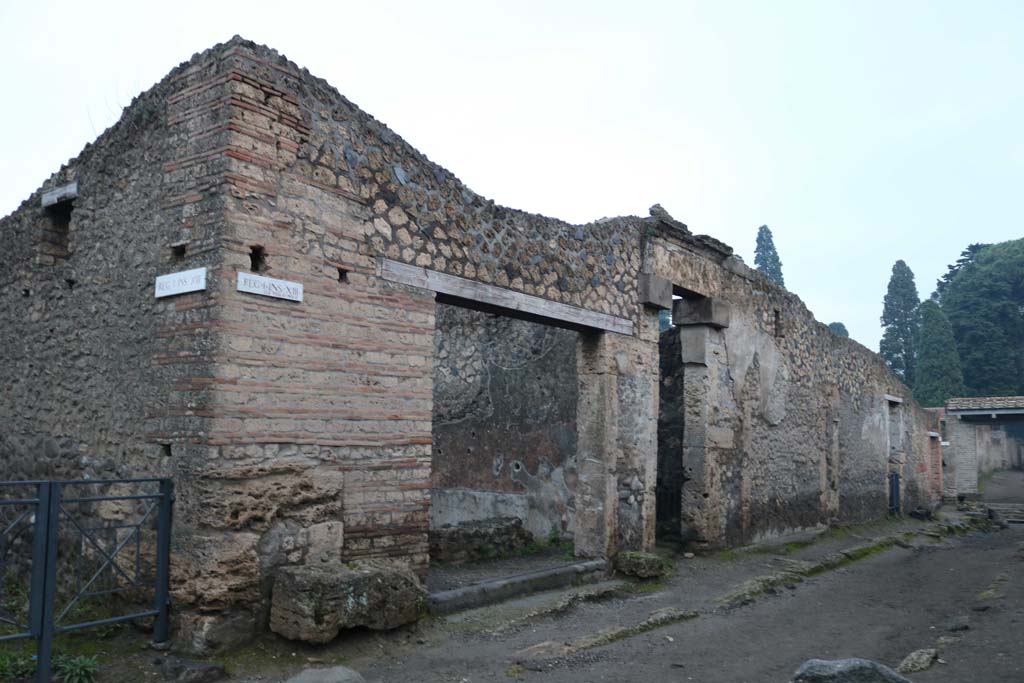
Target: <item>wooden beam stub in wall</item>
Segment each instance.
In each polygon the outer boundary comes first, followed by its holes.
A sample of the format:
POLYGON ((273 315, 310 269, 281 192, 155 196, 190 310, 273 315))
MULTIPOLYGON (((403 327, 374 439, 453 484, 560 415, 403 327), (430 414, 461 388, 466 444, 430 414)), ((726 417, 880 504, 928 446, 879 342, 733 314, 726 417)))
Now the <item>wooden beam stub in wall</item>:
POLYGON ((583 328, 633 335, 634 326, 631 320, 593 311, 575 306, 552 301, 539 297, 407 264, 381 257, 378 261, 380 277, 393 282, 414 286, 461 299, 472 301, 499 309, 505 309, 583 328))
POLYGON ((78 187, 77 180, 42 193, 41 200, 41 204, 42 208, 47 208, 65 201, 70 201, 78 197, 78 187))

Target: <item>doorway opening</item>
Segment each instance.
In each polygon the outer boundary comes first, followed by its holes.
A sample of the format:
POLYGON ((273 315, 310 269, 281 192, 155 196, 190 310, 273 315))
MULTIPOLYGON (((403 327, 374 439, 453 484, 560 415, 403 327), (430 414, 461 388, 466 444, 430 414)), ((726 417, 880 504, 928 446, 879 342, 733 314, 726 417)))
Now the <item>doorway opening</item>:
POLYGON ((662 313, 659 343, 659 386, 656 509, 656 537, 659 542, 680 543, 687 541, 682 518, 683 488, 688 479, 684 461, 685 409, 683 352, 681 334, 684 311, 705 297, 685 289, 675 288, 673 296, 673 310, 662 313))
POLYGON ((581 333, 533 320, 512 318, 506 312, 438 294, 436 310, 430 534, 431 563, 427 583, 432 594, 488 580, 573 563, 576 515, 578 374, 576 355, 581 333))

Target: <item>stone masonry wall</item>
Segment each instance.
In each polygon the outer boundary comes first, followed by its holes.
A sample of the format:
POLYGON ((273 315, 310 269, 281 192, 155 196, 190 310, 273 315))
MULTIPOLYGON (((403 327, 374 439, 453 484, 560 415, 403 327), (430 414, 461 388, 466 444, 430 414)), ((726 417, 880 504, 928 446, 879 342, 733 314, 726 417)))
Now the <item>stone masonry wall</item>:
POLYGON ((497 517, 521 518, 526 529, 539 539, 572 535, 575 521, 577 382, 576 353, 579 334, 571 331, 452 306, 438 304, 435 346, 431 516, 431 528, 497 517))
POLYGON ((133 103, 119 122, 45 183, 42 191, 76 181, 79 187, 62 246, 54 250, 54 240, 63 238, 40 207, 40 191, 32 195, 16 212, 0 221, 10 263, 0 284, 0 347, 4 358, 0 364, 0 475, 4 479, 176 476, 181 493, 176 527, 172 587, 178 604, 187 604, 201 595, 213 603, 230 600, 233 583, 228 573, 205 583, 188 581, 190 560, 214 550, 195 543, 188 506, 187 470, 208 457, 209 406, 217 345, 217 280, 205 291, 159 300, 153 297, 155 276, 197 266, 219 269, 222 198, 218 185, 224 166, 225 111, 217 104, 225 92, 224 83, 210 78, 217 70, 218 56, 208 53, 179 68, 133 103), (170 245, 185 244, 185 255, 175 254, 170 245))
POLYGON ((236 92, 249 103, 239 111, 239 118, 266 138, 262 140, 250 135, 240 140, 232 172, 249 174, 247 191, 268 196, 275 179, 264 172, 269 164, 310 191, 359 207, 360 231, 347 236, 363 256, 380 256, 567 304, 631 319, 637 317, 638 305, 636 294, 645 221, 635 217, 606 219, 585 225, 572 225, 558 220, 503 207, 472 192, 448 171, 436 165, 385 126, 348 101, 335 88, 268 49, 236 38, 225 47, 226 59, 249 80, 244 87, 236 81, 236 92), (271 124, 283 112, 299 126, 292 132, 271 124), (281 137, 294 144, 293 155, 280 157, 281 137))
POLYGON ((210 94, 189 91, 211 66, 208 59, 177 70, 132 104, 127 116, 53 176, 15 212, 0 221, 9 263, 0 276, 0 344, 3 355, 0 371, 4 478, 139 476, 174 471, 163 444, 172 445, 177 454, 191 453, 206 427, 204 419, 184 408, 206 401, 213 337, 203 326, 214 317, 209 297, 201 293, 155 301, 152 286, 156 275, 182 268, 169 244, 189 240, 189 267, 218 264, 216 215, 223 201, 209 188, 217 171, 211 163, 196 163, 188 174, 173 172, 178 160, 199 155, 220 144, 221 115, 207 105, 210 94), (40 192, 74 181, 80 186, 62 246, 56 253, 42 235, 53 234, 52 223, 40 205, 40 192), (209 128, 205 135, 195 135, 204 126, 209 128))
POLYGON ((833 335, 809 313, 797 297, 773 285, 719 248, 684 247, 657 239, 650 244, 653 270, 685 291, 731 305, 728 326, 696 325, 681 327, 686 432, 681 456, 687 482, 683 489, 682 519, 705 542, 718 545, 748 542, 794 530, 817 527, 833 520, 859 521, 884 516, 887 506, 887 474, 892 469, 901 472, 905 486, 905 504, 927 503, 938 497, 932 483, 937 462, 926 431, 936 428, 934 417, 916 408, 907 389, 893 377, 879 357, 854 342, 833 335), (893 411, 885 395, 903 398, 893 411))

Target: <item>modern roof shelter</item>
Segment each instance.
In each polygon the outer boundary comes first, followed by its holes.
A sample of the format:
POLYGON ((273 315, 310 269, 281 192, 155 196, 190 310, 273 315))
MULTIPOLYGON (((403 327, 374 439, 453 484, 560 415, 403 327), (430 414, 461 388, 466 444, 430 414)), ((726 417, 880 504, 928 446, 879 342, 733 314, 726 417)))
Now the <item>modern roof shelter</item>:
POLYGON ((956 495, 971 498, 979 496, 978 483, 979 475, 995 470, 1024 467, 1024 396, 950 398, 946 406, 946 427, 949 444, 946 462, 952 467, 956 495))

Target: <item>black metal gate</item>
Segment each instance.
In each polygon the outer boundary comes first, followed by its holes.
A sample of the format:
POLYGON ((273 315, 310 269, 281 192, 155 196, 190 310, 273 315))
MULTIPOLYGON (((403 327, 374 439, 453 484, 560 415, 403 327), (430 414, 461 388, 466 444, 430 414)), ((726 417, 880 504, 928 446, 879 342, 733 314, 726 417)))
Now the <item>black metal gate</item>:
POLYGON ((889 514, 894 515, 899 515, 901 511, 900 491, 901 487, 900 482, 900 474, 897 472, 891 472, 889 475, 889 514))
POLYGON ((173 494, 172 479, 149 479, 0 482, 0 602, 0 641, 34 638, 37 642, 37 683, 50 683, 54 639, 58 634, 154 616, 153 643, 164 643, 168 640, 169 568, 173 494), (133 595, 153 591, 152 607, 126 614, 76 621, 76 609, 86 598, 118 594, 133 595), (29 579, 27 605, 16 605, 10 594, 27 575, 29 579), (116 508, 111 520, 95 513, 96 507, 103 504, 116 508), (156 531, 153 543, 143 544, 143 531, 156 531), (148 576, 143 567, 153 570, 148 576))

